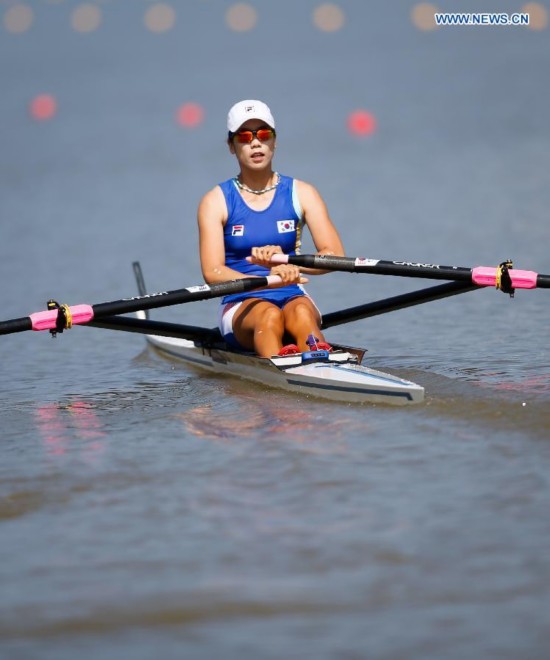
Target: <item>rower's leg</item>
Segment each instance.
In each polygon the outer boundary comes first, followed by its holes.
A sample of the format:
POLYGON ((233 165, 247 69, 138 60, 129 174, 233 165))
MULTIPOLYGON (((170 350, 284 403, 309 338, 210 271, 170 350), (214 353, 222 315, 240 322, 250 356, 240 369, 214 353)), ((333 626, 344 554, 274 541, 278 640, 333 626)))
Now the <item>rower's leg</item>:
POLYGON ((320 328, 321 323, 321 319, 318 311, 311 299, 305 296, 300 296, 293 299, 286 304, 283 309, 285 326, 285 330, 295 338, 297 344, 301 351, 307 351, 311 349, 306 342, 309 335, 312 334, 321 341, 325 341, 320 328))
POLYGON ((268 301, 257 299, 245 300, 236 313, 233 322, 233 330, 236 340, 245 348, 255 352, 262 357, 270 357, 277 354, 282 347, 282 341, 284 330, 284 316, 282 310, 268 301))

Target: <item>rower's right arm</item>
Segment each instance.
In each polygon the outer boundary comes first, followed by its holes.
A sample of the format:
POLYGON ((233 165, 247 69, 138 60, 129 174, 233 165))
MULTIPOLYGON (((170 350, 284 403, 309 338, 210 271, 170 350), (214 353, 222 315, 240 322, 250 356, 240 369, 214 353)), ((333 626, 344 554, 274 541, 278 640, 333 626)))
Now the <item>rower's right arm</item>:
POLYGON ((201 267, 205 282, 211 284, 246 277, 241 273, 225 266, 224 224, 227 220, 227 209, 224 196, 221 187, 217 186, 204 195, 198 208, 199 244, 201 267))

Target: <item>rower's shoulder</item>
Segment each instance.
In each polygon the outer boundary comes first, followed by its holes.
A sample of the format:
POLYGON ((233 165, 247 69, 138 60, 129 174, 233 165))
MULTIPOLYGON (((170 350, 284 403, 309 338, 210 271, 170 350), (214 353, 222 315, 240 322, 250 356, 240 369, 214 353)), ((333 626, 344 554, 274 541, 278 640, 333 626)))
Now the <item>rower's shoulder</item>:
POLYGON ((218 184, 212 188, 205 193, 201 199, 201 202, 205 200, 209 201, 219 199, 221 195, 223 198, 223 192, 221 186, 218 184))
POLYGON ((299 198, 302 201, 314 200, 321 199, 321 196, 317 188, 312 184, 302 180, 294 178, 294 184, 296 188, 299 198))
POLYGON ((303 190, 307 192, 318 192, 316 187, 312 184, 303 180, 294 177, 293 182, 294 180, 294 185, 298 187, 299 190, 303 190))
POLYGON ((227 215, 227 209, 224 195, 220 185, 216 185, 204 194, 199 203, 198 210, 199 217, 206 215, 216 215, 224 219, 227 215))
POLYGON ((221 186, 218 184, 204 194, 199 203, 199 207, 205 205, 209 206, 216 205, 224 205, 224 195, 221 186))

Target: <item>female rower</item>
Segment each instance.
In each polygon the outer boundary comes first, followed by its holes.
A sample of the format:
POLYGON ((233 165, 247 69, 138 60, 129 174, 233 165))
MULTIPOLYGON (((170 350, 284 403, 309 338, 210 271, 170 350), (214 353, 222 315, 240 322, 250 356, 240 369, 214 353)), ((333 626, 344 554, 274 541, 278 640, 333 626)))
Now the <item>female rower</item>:
POLYGON ((330 219, 323 199, 312 185, 280 174, 272 169, 272 163, 276 145, 275 122, 268 105, 258 100, 244 100, 230 108, 227 122, 229 151, 236 156, 240 171, 238 175, 216 186, 202 198, 198 210, 201 267, 206 283, 215 283, 244 277, 278 275, 284 283, 279 287, 226 296, 220 303, 220 330, 228 344, 236 348, 253 351, 263 357, 296 353, 313 348, 330 349, 321 332, 321 316, 316 306, 301 285, 307 281, 300 273, 321 274, 319 270, 303 269, 288 264, 271 267, 270 260, 274 253, 296 254, 300 247, 303 224, 308 226, 318 254, 344 255, 340 238, 330 219), (313 347, 306 342, 311 334, 317 342, 313 347), (282 346, 289 337, 296 343, 282 346))

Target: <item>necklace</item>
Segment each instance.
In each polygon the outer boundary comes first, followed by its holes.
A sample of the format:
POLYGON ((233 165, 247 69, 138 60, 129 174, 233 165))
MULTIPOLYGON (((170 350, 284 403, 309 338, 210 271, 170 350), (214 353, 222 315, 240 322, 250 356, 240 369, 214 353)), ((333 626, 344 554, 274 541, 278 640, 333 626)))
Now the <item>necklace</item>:
POLYGON ((241 182, 237 175, 233 179, 238 188, 247 192, 257 195, 261 195, 265 193, 269 192, 275 189, 279 185, 280 181, 280 176, 278 172, 275 172, 275 176, 277 177, 276 183, 272 185, 261 190, 255 190, 250 188, 241 182))

